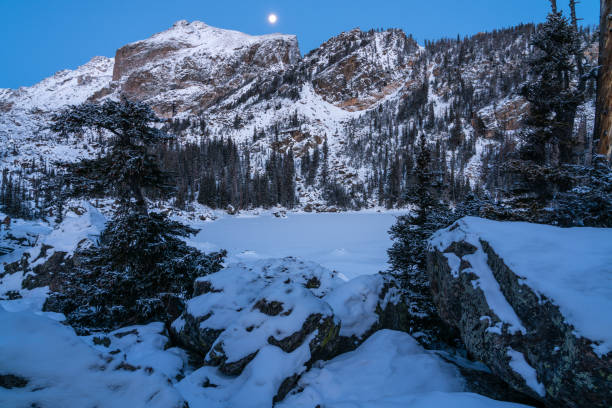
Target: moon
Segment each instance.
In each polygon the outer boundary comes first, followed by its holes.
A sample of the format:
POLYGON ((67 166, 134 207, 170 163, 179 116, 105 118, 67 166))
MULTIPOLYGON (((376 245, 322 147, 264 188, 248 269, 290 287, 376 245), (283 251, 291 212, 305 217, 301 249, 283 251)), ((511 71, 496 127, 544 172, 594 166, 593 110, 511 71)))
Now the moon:
POLYGON ((268 18, 268 22, 271 24, 275 24, 278 20, 278 18, 276 14, 272 13, 273 14, 269 14, 268 18))

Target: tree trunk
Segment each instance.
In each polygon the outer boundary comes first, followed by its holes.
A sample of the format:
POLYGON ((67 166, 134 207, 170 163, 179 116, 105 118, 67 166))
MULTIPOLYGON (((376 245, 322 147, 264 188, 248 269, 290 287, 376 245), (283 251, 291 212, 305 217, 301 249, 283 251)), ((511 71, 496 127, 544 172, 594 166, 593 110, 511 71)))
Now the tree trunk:
POLYGON ((612 34, 612 0, 600 0, 601 4, 600 31, 600 44, 599 65, 598 88, 595 139, 599 139, 598 154, 606 156, 609 161, 612 150, 612 34))
MULTIPOLYGON (((583 57, 582 49, 580 46, 575 57, 579 76, 578 80, 579 86, 579 91, 582 92, 584 91, 586 83, 584 76, 583 57)), ((576 12, 576 0, 569 0, 571 19, 572 25, 576 35, 577 40, 581 46, 581 42, 579 33, 578 20, 576 12)))
POLYGON ((556 0, 550 0, 551 5, 552 13, 556 14, 557 12, 557 4, 556 0))

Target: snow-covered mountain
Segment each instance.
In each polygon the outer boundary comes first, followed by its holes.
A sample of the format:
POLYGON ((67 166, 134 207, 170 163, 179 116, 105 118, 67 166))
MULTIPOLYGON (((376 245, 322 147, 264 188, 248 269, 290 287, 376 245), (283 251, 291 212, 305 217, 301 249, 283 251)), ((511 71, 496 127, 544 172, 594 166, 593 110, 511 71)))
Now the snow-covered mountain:
MULTIPOLYGON (((329 147, 329 171, 331 179, 343 186, 352 197, 362 193, 365 206, 379 205, 394 163, 407 163, 417 133, 423 133, 441 154, 436 157, 442 173, 453 173, 453 179, 468 180, 472 185, 486 183, 486 163, 492 154, 501 147, 505 138, 521 131, 528 106, 517 94, 520 84, 526 79, 529 39, 535 28, 530 24, 461 39, 427 42, 423 48, 401 30, 372 31, 350 30, 330 39, 317 49, 301 57, 296 36, 276 34, 256 36, 215 28, 200 22, 179 21, 168 30, 118 49, 114 58, 97 57, 73 71, 62 71, 29 88, 0 91, 0 167, 21 168, 25 163, 75 159, 94 153, 98 147, 94 140, 66 139, 45 130, 50 114, 68 105, 126 97, 147 102, 162 117, 175 126, 183 142, 200 140, 202 136, 230 138, 251 156, 252 172, 262 171, 272 151, 283 153, 292 150, 298 171, 303 156, 327 140, 329 147)), ((301 206, 323 201, 320 186, 306 184, 296 177, 297 195, 301 206)), ((578 120, 593 116, 592 102, 580 108, 578 120)), ((408 175, 399 183, 408 184, 408 175)))
POLYGON ((119 93, 135 99, 144 100, 153 105, 158 113, 165 117, 172 117, 182 112, 193 114, 201 113, 256 81, 259 77, 278 74, 290 69, 300 58, 296 37, 287 35, 250 36, 243 33, 215 28, 200 22, 179 21, 171 29, 157 34, 146 40, 127 45, 117 50, 111 83, 92 98, 96 100, 107 93, 119 93))

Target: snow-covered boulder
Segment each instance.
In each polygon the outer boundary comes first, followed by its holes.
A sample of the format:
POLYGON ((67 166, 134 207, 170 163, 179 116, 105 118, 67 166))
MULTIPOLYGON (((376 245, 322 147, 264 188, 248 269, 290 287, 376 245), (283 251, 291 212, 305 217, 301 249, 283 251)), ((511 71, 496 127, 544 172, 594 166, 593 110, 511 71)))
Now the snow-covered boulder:
POLYGON ((108 333, 96 333, 83 337, 93 347, 102 353, 112 356, 123 367, 135 370, 142 370, 147 373, 160 373, 166 376, 172 382, 180 381, 185 375, 184 369, 188 359, 187 353, 182 349, 175 347, 169 347, 169 341, 164 323, 160 322, 154 322, 149 324, 124 327, 108 333))
POLYGON ((422 335, 414 329, 416 316, 411 312, 410 303, 410 294, 396 278, 385 272, 372 275, 362 275, 350 280, 332 291, 323 298, 332 308, 336 317, 341 323, 340 331, 338 336, 339 348, 342 352, 351 351, 375 332, 382 329, 388 329, 408 332, 417 337, 422 335))
POLYGON ((358 348, 354 351, 343 354, 325 363, 320 363, 301 378, 296 388, 277 408, 348 407, 376 408, 380 407, 399 408, 407 407, 416 408, 446 407, 497 408, 526 407, 522 405, 496 401, 476 394, 465 392, 465 382, 456 367, 444 361, 434 353, 424 350, 409 334, 388 330, 382 330, 375 333, 358 348))
MULTIPOLYGON (((186 405, 179 392, 175 389, 163 371, 133 365, 126 362, 123 353, 105 354, 91 347, 70 328, 45 316, 35 314, 31 311, 9 312, 0 307, 0 406, 5 407, 143 407, 182 408, 186 405)), ((148 357, 157 357, 150 342, 139 347, 140 351, 149 350, 148 357)), ((150 360, 150 364, 161 366, 163 362, 150 360)), ((140 361, 148 355, 140 354, 140 361)), ((153 344, 159 339, 152 338, 153 344)))
POLYGON ((234 264, 217 273, 197 279, 195 286, 195 297, 188 301, 184 315, 172 324, 174 335, 179 342, 202 356, 205 365, 214 366, 224 375, 237 376, 263 351, 273 347, 276 353, 290 355, 298 350, 303 357, 287 374, 286 383, 281 386, 288 391, 293 383, 291 377, 301 374, 307 363, 333 355, 340 326, 330 306, 321 298, 343 283, 336 273, 310 262, 306 262, 291 258, 257 261, 252 264, 234 264))
POLYGON ((221 389, 214 391, 222 401, 225 392, 240 383, 248 383, 255 378, 268 384, 275 390, 272 396, 278 401, 292 388, 301 374, 317 360, 328 359, 357 347, 373 333, 383 327, 389 316, 388 311, 400 301, 397 286, 391 278, 381 274, 362 276, 346 282, 336 273, 313 263, 289 257, 281 259, 261 260, 246 264, 233 264, 221 271, 198 279, 195 284, 194 298, 187 302, 185 313, 172 324, 173 337, 181 344, 200 355, 205 366, 198 375, 215 383, 221 389), (284 369, 274 373, 260 362, 262 353, 282 359, 284 369), (220 376, 234 376, 234 381, 220 380, 220 376))
POLYGON ((73 267, 79 260, 74 258, 75 252, 94 242, 104 228, 106 219, 97 209, 87 202, 77 202, 66 213, 62 222, 54 228, 42 221, 21 221, 7 233, 21 239, 23 250, 17 250, 4 257, 0 257, 0 261, 6 264, 0 272, 0 279, 7 274, 19 274, 12 279, 21 283, 21 287, 15 289, 32 290, 36 288, 48 287, 53 290, 62 284, 57 278, 60 273, 73 267))
POLYGON ((612 405, 612 274, 612 229, 580 228, 563 228, 518 222, 497 222, 471 217, 467 217, 438 232, 431 238, 428 268, 432 291, 440 316, 449 324, 459 329, 462 339, 470 353, 488 365, 491 371, 515 388, 554 407, 608 407, 612 405))

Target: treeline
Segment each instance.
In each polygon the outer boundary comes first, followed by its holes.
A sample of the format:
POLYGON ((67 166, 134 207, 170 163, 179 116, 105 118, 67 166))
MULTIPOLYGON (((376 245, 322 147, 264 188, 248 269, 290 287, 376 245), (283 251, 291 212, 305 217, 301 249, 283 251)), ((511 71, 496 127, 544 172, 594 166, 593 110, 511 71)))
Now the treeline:
POLYGON ((295 191, 295 164, 293 154, 290 150, 286 153, 273 151, 260 169, 253 169, 251 162, 251 155, 248 148, 239 146, 230 139, 202 138, 196 143, 182 144, 175 142, 159 146, 157 152, 162 167, 171 173, 172 180, 176 187, 175 205, 180 208, 184 208, 186 204, 196 201, 209 207, 225 209, 230 206, 236 209, 242 209, 280 205, 291 209, 297 202, 295 191))
POLYGON ((18 171, 10 171, 6 168, 2 170, 2 176, 0 182, 0 210, 6 214, 15 218, 32 219, 44 218, 57 204, 55 187, 55 183, 48 182, 56 179, 54 170, 43 164, 32 161, 30 165, 23 168, 18 171))

